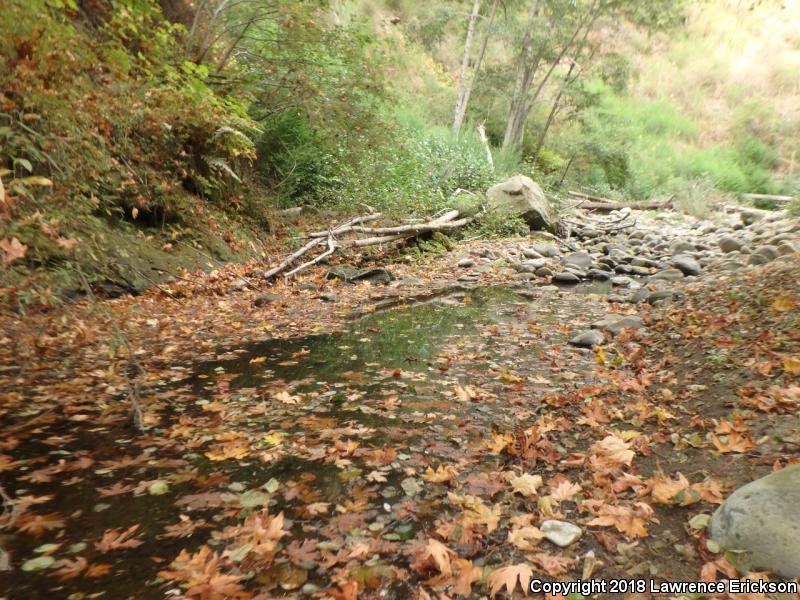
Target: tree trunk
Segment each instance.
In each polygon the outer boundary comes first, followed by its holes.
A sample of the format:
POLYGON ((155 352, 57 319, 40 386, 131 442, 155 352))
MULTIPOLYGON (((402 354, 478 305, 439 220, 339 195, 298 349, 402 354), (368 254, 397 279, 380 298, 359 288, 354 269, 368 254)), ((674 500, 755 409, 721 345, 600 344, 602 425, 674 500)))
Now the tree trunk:
MULTIPOLYGON (((558 65, 572 46, 585 25, 586 29, 581 45, 584 42, 599 15, 596 11, 597 1, 591 5, 589 12, 579 22, 571 37, 561 49, 558 55, 550 64, 548 71, 541 80, 531 96, 530 90, 535 74, 544 51, 544 41, 540 49, 536 59, 528 69, 523 69, 527 75, 523 80, 521 85, 515 86, 515 93, 512 104, 502 148, 517 147, 522 145, 525 124, 530 111, 541 92, 558 65), (521 92, 518 97, 517 91, 521 87, 521 92)), ((526 39, 528 34, 530 30, 526 34, 526 39)))
POLYGON ((571 82, 570 78, 576 63, 573 61, 561 87, 560 88, 553 103, 547 119, 541 133, 540 133, 533 155, 533 162, 535 163, 538 159, 549 129, 554 119, 562 97, 567 85, 571 82))
POLYGON ((516 145, 513 140, 518 137, 518 123, 522 105, 528 92, 544 50, 544 44, 540 45, 535 58, 531 57, 532 52, 533 30, 539 8, 539 0, 533 0, 529 20, 522 43, 512 97, 502 146, 505 148, 516 145))
POLYGON ((467 83, 467 76, 471 51, 472 41, 480 7, 480 0, 474 0, 471 14, 469 19, 460 72, 454 116, 454 120, 452 128, 454 135, 458 135, 466 110, 465 99, 467 83))
POLYGON ((457 102, 453 128, 454 135, 458 135, 463 124, 471 95, 473 89, 485 54, 492 31, 493 24, 497 9, 501 0, 494 0, 488 19, 486 31, 483 36, 476 60, 471 72, 470 76, 463 89, 459 88, 459 96, 457 102))

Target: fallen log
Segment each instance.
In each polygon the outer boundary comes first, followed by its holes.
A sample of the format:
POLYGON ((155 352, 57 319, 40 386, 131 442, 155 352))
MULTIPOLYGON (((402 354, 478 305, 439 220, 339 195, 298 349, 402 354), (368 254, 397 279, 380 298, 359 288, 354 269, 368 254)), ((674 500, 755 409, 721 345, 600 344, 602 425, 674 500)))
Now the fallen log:
POLYGON ((790 202, 794 199, 793 196, 783 195, 776 195, 753 193, 746 193, 742 194, 743 198, 754 200, 765 200, 778 202, 783 203, 790 202))
POLYGON ((603 212, 609 212, 625 208, 640 210, 657 209, 662 209, 671 207, 672 203, 672 199, 666 200, 651 200, 613 203, 596 201, 582 202, 572 206, 578 208, 603 212))

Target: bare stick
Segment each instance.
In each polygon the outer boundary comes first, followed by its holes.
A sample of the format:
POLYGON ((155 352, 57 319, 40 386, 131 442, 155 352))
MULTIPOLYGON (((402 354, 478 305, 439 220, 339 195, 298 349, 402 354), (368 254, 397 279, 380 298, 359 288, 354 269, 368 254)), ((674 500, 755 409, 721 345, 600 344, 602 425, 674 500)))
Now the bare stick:
POLYGON ((299 266, 285 274, 285 280, 305 269, 318 263, 325 259, 326 257, 331 255, 336 250, 337 246, 336 242, 334 240, 333 236, 328 236, 328 249, 324 252, 315 258, 299 266))

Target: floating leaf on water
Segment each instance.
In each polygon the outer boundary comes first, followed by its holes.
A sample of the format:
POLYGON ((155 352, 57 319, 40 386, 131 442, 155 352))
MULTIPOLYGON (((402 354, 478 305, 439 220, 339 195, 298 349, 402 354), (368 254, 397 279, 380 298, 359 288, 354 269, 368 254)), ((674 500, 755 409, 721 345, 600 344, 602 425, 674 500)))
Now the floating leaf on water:
POLYGON ((45 555, 26 561, 21 567, 23 571, 29 572, 41 570, 49 568, 57 561, 53 556, 45 555))
POLYGON ((250 490, 241 495, 239 501, 241 506, 245 508, 252 508, 262 506, 268 502, 269 497, 266 493, 256 490, 250 490))
POLYGON ((169 490, 169 486, 165 481, 158 480, 149 485, 148 490, 149 494, 154 496, 166 494, 169 490))
POLYGON ((261 487, 269 493, 274 493, 280 487, 280 482, 276 478, 272 478, 261 487))

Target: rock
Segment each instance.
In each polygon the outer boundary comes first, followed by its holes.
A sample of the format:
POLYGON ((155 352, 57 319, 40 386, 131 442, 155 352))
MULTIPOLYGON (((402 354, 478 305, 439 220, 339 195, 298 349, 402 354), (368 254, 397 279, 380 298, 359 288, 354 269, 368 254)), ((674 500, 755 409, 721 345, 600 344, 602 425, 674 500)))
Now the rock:
POLYGON ((551 258, 560 256, 560 252, 558 248, 551 244, 535 244, 530 248, 536 252, 540 255, 544 257, 549 257, 551 258))
POLYGON ((602 344, 605 340, 604 335, 596 329, 593 330, 585 331, 572 338, 569 342, 572 345, 579 347, 591 348, 591 347, 602 344))
POLYGON ((329 302, 337 302, 339 297, 335 294, 331 293, 324 293, 319 296, 319 297, 322 301, 329 302))
POLYGON ((587 252, 574 252, 561 258, 563 264, 574 266, 583 269, 587 269, 593 265, 593 259, 587 252))
POLYGON ((629 328, 634 328, 638 329, 643 327, 643 321, 639 316, 623 315, 612 313, 605 317, 600 321, 596 322, 591 325, 592 329, 597 329, 607 331, 616 336, 623 330, 629 328))
POLYGON ((724 253, 728 253, 736 251, 741 251, 742 245, 738 240, 732 237, 727 236, 722 238, 718 241, 719 249, 724 253))
POLYGON ((617 293, 618 294, 608 294, 607 298, 607 302, 612 303, 627 303, 633 301, 630 295, 621 294, 617 293))
POLYGON ((358 273, 358 269, 348 265, 338 265, 328 270, 325 275, 325 280, 336 279, 340 279, 347 282, 351 282, 358 273))
POLYGON ((684 279, 684 274, 680 270, 676 269, 665 269, 667 270, 660 271, 652 275, 647 279, 647 283, 660 280, 673 282, 684 279))
POLYGON ((249 284, 247 280, 240 278, 235 280, 231 284, 231 288, 235 290, 240 291, 245 289, 249 287, 249 284))
POLYGON ((543 255, 533 248, 523 248, 522 253, 525 258, 532 259, 543 258, 543 255))
POLYGON ((374 283, 388 283, 394 280, 394 275, 386 269, 381 267, 373 268, 357 269, 348 265, 339 265, 330 269, 325 275, 325 279, 341 279, 347 282, 363 281, 365 280, 374 283))
POLYGON ((730 261, 726 261, 720 264, 719 269, 727 271, 737 270, 745 267, 745 265, 739 262, 734 260, 730 261))
POLYGON ((755 254, 759 254, 765 257, 770 261, 776 259, 780 254, 780 253, 777 247, 770 245, 759 246, 755 251, 755 254))
POLYGON ((565 272, 571 273, 575 275, 580 279, 585 279, 587 276, 587 272, 580 268, 575 266, 569 265, 565 265, 565 272))
POLYGON ((670 299, 682 295, 679 291, 666 289, 652 292, 647 296, 646 301, 649 304, 653 305, 659 302, 670 299))
POLYGON ((319 288, 319 286, 313 283, 307 282, 306 283, 302 283, 297 286, 298 291, 317 291, 319 288))
POLYGON ((551 269, 545 266, 541 267, 540 267, 535 270, 535 275, 539 277, 549 277, 553 275, 553 273, 551 269))
POLYGON ((534 271, 539 268, 544 266, 548 263, 546 258, 540 258, 527 260, 521 264, 534 271))
POLYGON ((607 281, 613 277, 613 272, 600 269, 590 269, 587 273, 588 277, 594 280, 603 281, 607 281))
POLYGON ((658 268, 658 262, 648 258, 642 257, 635 257, 631 262, 632 266, 652 268, 658 268))
POLYGON ((554 232, 558 221, 545 196, 539 185, 526 176, 517 175, 502 183, 492 186, 486 193, 489 210, 496 210, 521 217, 532 229, 543 230, 554 232))
POLYGON ((278 302, 282 300, 281 296, 273 294, 263 294, 256 297, 253 302, 254 306, 258 307, 262 307, 266 305, 274 302, 278 302))
POLYGON ((472 267, 475 265, 475 261, 469 258, 462 258, 462 259, 458 261, 457 266, 461 268, 467 268, 472 267))
POLYGON ((740 213, 740 217, 743 225, 749 226, 763 218, 763 214, 759 212, 745 210, 740 213))
POLYGON ((747 262, 751 265, 762 265, 768 263, 769 259, 765 256, 761 254, 753 253, 755 254, 750 255, 747 262))
POLYGON ((634 281, 633 279, 627 276, 618 276, 611 277, 611 282, 613 286, 620 287, 629 287, 634 281))
POLYGON ((399 287, 420 287, 425 285, 424 281, 418 278, 414 277, 409 277, 398 280, 395 284, 399 287))
POLYGON ((710 537, 726 550, 747 552, 747 562, 751 567, 771 570, 786 578, 800 578, 800 465, 793 465, 754 481, 734 491, 714 513, 710 522, 710 537))
POLYGON ((777 248, 780 255, 791 255, 796 252, 795 248, 790 242, 786 241, 781 243, 777 248))
POLYGON ((671 245, 673 254, 679 254, 687 252, 696 252, 696 247, 692 244, 685 241, 678 241, 671 245))
POLYGON ((687 276, 694 275, 699 275, 701 268, 700 264, 692 257, 685 255, 677 255, 670 260, 670 265, 675 267, 687 276))
POLYGON ((552 277, 552 281, 557 283, 572 284, 576 284, 580 282, 580 278, 573 273, 567 272, 561 272, 555 273, 552 277))
POLYGON ((565 521, 551 520, 545 520, 540 526, 540 530, 544 535, 547 540, 560 547, 567 547, 579 539, 582 534, 581 528, 571 523, 565 521))
POLYGON ((651 272, 650 268, 639 266, 629 266, 629 273, 636 275, 643 276, 648 276, 651 272))

